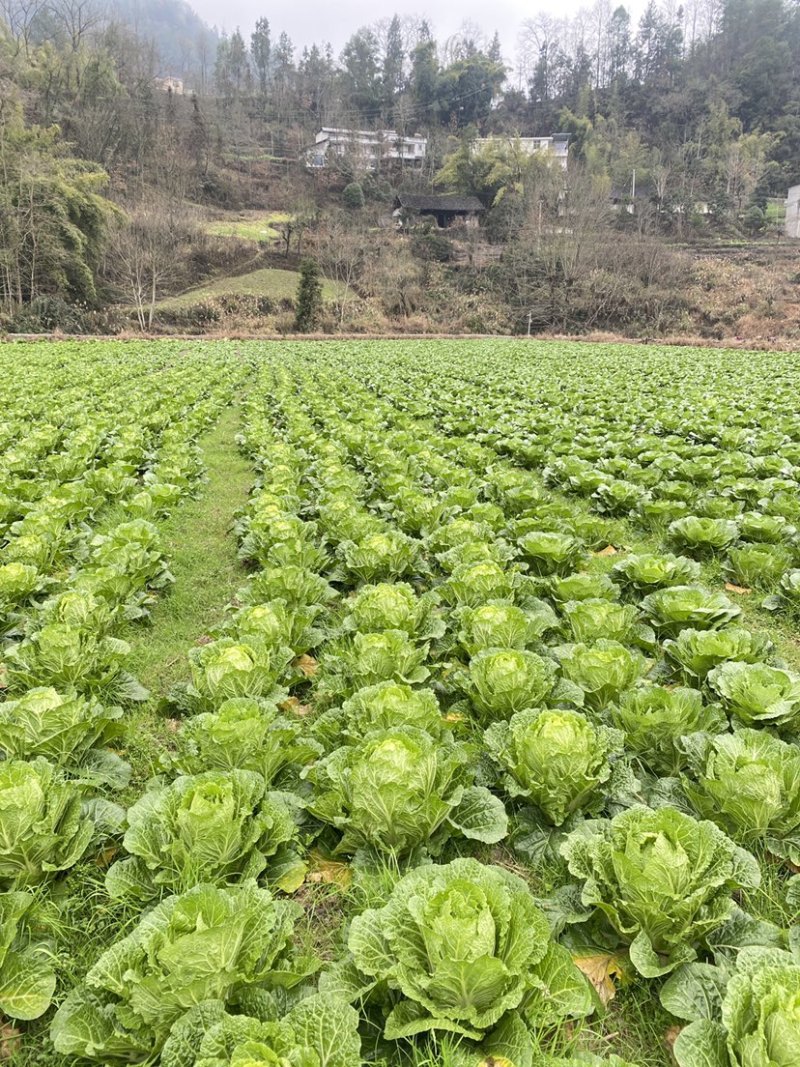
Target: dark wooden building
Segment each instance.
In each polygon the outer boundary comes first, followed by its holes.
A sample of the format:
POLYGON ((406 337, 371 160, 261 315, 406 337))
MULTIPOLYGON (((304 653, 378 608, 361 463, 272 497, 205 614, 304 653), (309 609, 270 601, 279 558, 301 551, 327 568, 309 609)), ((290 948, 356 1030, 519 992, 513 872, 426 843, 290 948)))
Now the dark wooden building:
POLYGON ((440 228, 445 228, 457 223, 477 227, 480 214, 485 210, 478 197, 449 194, 420 194, 400 193, 395 200, 394 215, 403 222, 412 222, 427 217, 432 218, 440 228))

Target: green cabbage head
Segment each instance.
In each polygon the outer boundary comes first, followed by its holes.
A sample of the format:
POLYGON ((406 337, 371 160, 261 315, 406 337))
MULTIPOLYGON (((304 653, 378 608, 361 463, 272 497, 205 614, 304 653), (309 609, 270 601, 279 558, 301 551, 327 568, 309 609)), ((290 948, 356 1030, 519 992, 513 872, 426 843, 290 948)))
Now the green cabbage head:
POLYGON ((211 643, 191 650, 189 654, 192 679, 191 692, 203 702, 218 705, 228 699, 240 697, 260 698, 270 696, 292 657, 292 652, 287 648, 274 648, 255 640, 238 642, 231 638, 222 638, 211 643))
POLYGON ((705 938, 727 920, 732 910, 731 893, 740 888, 753 888, 759 884, 759 867, 752 856, 734 844, 713 822, 700 822, 670 806, 654 810, 637 805, 608 820, 588 824, 570 834, 562 849, 571 873, 582 882, 582 901, 602 914, 625 943, 629 943, 631 962, 644 977, 656 977, 670 972, 680 964, 694 959, 705 938))
POLYGON ((420 729, 435 737, 441 737, 446 731, 447 723, 443 717, 435 693, 430 689, 415 689, 405 683, 386 681, 357 690, 340 708, 332 709, 316 719, 314 725, 314 736, 329 750, 346 743, 356 743, 369 733, 398 726, 408 726, 420 729))
POLYGON ((82 791, 76 783, 65 779, 59 770, 41 756, 30 761, 6 760, 0 762, 0 889, 19 888, 38 884, 54 873, 69 869, 82 857, 94 835, 94 823, 84 814, 82 791))
POLYGON ((361 1043, 358 1031, 359 1016, 355 1009, 337 997, 327 994, 314 994, 300 1001, 282 1019, 265 1021, 243 1015, 230 1015, 219 1000, 203 1002, 175 1025, 163 1049, 160 1061, 161 1067, 361 1067, 361 1043))
MULTIPOLYGON (((721 994, 717 989, 709 996, 691 997, 691 989, 685 994, 678 983, 685 977, 679 971, 665 987, 662 995, 666 1006, 676 1014, 692 1021, 679 1034, 674 1046, 674 1055, 679 1067, 795 1067, 800 1061, 800 965, 793 956, 778 949, 745 948, 738 954, 735 970, 721 994)), ((700 975, 699 992, 706 995, 707 984, 700 975)), ((687 977, 691 986, 699 983, 693 974, 687 977)))
POLYGON ((600 639, 590 646, 582 643, 566 646, 558 652, 564 677, 579 686, 584 691, 586 704, 595 709, 600 709, 618 698, 622 692, 634 686, 645 671, 645 661, 642 655, 613 640, 600 639))
POLYGON ((203 882, 221 885, 239 884, 265 873, 271 884, 292 892, 302 880, 305 869, 294 847, 297 837, 297 803, 294 794, 266 792, 263 778, 254 771, 230 770, 180 777, 168 785, 150 789, 129 808, 124 844, 130 858, 118 860, 107 870, 106 887, 113 898, 145 901, 168 892, 181 892, 203 882))
POLYGON ((664 641, 664 650, 668 660, 684 677, 702 682, 713 669, 729 661, 748 663, 757 663, 766 659, 773 647, 768 637, 763 634, 757 634, 736 625, 717 631, 686 629, 680 631, 676 639, 664 641))
POLYGON ((709 590, 701 586, 670 586, 650 594, 641 601, 641 610, 656 631, 662 636, 674 636, 684 629, 691 628, 699 630, 716 630, 728 625, 741 614, 741 608, 722 593, 709 590))
POLYGON ((687 763, 681 740, 684 736, 697 732, 717 733, 727 729, 727 718, 717 704, 705 704, 700 690, 684 687, 644 686, 622 694, 618 703, 610 708, 611 717, 615 726, 624 733, 626 747, 634 751, 653 774, 669 776, 677 774, 687 763))
POLYGON ((361 743, 336 749, 329 757, 308 768, 304 775, 314 784, 314 796, 307 806, 312 815, 343 833, 336 851, 347 854, 367 846, 390 854, 403 855, 423 844, 436 852, 449 837, 458 834, 487 843, 496 843, 507 834, 507 819, 501 802, 484 788, 475 785, 475 752, 466 745, 435 739, 423 731, 412 727, 397 727, 368 734, 361 743))
POLYGON ((275 900, 268 891, 251 884, 230 889, 201 884, 179 896, 170 896, 144 915, 131 932, 102 953, 81 983, 68 994, 52 1021, 50 1036, 57 1051, 71 1060, 85 1059, 107 1065, 153 1062, 177 1021, 202 1001, 217 1000, 224 1005, 236 1003, 250 986, 271 989, 299 984, 316 969, 317 961, 294 956, 290 947, 300 908, 294 901, 275 900))
POLYGON ((469 666, 469 696, 474 707, 485 720, 508 717, 525 708, 538 706, 547 701, 555 685, 557 669, 553 662, 529 651, 515 649, 493 648, 478 652, 471 660, 469 666))
POLYGON ((168 765, 185 775, 194 775, 206 771, 248 770, 258 772, 269 786, 289 767, 305 765, 313 760, 320 750, 319 745, 304 735, 304 726, 300 720, 280 714, 275 704, 250 698, 233 698, 223 702, 217 711, 198 714, 184 720, 176 738, 176 751, 168 757, 168 765))
POLYGON ((431 594, 418 596, 407 582, 373 584, 362 588, 352 601, 347 602, 345 606, 348 610, 343 625, 345 629, 366 632, 393 630, 404 631, 410 638, 425 639, 442 635, 444 628, 442 621, 434 615, 435 601, 431 594))
POLYGON ((561 826, 571 814, 600 808, 605 798, 604 784, 610 779, 612 772, 611 760, 621 752, 623 739, 621 732, 591 723, 584 715, 574 711, 529 709, 517 713, 507 722, 493 723, 485 733, 485 742, 489 752, 505 771, 504 786, 509 795, 526 797, 543 813, 549 823, 561 826))
POLYGON ((585 984, 565 951, 551 942, 546 918, 537 907, 525 882, 502 868, 484 865, 473 859, 458 859, 448 864, 418 867, 399 880, 384 908, 367 910, 352 921, 348 942, 352 960, 323 978, 320 988, 343 989, 349 984, 349 998, 356 999, 370 991, 395 990, 392 1009, 386 1020, 384 1037, 395 1039, 441 1030, 479 1041, 508 1011, 519 1011, 530 1028, 552 1025, 567 1017, 586 1015, 591 1009, 585 984))
POLYGON ((759 663, 726 662, 708 674, 708 684, 720 697, 726 710, 744 725, 771 726, 779 730, 796 731, 800 709, 800 676, 787 670, 783 670, 759 663))
POLYGON ((735 734, 695 735, 685 739, 689 770, 683 784, 684 791, 699 816, 715 822, 735 840, 748 847, 764 846, 771 853, 788 861, 795 866, 800 866, 800 749, 762 730, 740 729, 735 734))

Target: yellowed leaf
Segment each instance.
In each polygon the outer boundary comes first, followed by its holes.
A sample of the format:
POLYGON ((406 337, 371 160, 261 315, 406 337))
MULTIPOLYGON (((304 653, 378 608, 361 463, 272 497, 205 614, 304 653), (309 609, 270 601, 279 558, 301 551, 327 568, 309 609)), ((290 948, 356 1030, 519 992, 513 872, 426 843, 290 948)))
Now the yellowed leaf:
POLYGON ((107 868, 116 857, 119 851, 118 845, 114 844, 108 846, 100 852, 95 858, 95 865, 102 869, 107 868))
POLYGON ((19 1030, 9 1023, 0 1024, 0 1062, 9 1060, 18 1052, 22 1035, 20 1030, 19 1030))
POLYGON ((306 875, 306 882, 336 884, 345 887, 349 885, 352 879, 352 873, 348 864, 325 857, 318 849, 312 849, 308 857, 308 871, 306 875))
POLYGON ((302 718, 307 716, 311 710, 310 706, 302 704, 297 697, 289 697, 278 705, 280 710, 288 714, 293 714, 302 718))
POLYGON ((607 557, 612 556, 618 554, 618 549, 612 545, 608 545, 601 550, 593 552, 593 555, 597 557, 607 557))
POLYGON ((449 712, 444 718, 445 721, 451 723, 455 723, 464 721, 464 716, 461 714, 453 712, 449 712))
POLYGON ((747 595, 751 593, 752 589, 748 587, 741 586, 727 581, 724 586, 726 591, 741 595, 747 595))
POLYGON ((479 1061, 478 1067, 515 1067, 514 1062, 504 1057, 497 1057, 489 1055, 479 1061))
POLYGON ((626 976, 626 959, 616 954, 599 952, 591 955, 579 955, 573 956, 574 963, 582 972, 592 984, 604 1006, 608 1004, 616 996, 617 982, 623 981, 626 976))
POLYGON ((675 1042, 681 1031, 682 1027, 678 1025, 676 1025, 667 1029, 664 1036, 664 1042, 667 1049, 670 1053, 673 1049, 675 1042))
POLYGON ((318 661, 309 655, 305 654, 297 658, 294 662, 294 666, 306 677, 312 677, 317 673, 319 666, 318 661))

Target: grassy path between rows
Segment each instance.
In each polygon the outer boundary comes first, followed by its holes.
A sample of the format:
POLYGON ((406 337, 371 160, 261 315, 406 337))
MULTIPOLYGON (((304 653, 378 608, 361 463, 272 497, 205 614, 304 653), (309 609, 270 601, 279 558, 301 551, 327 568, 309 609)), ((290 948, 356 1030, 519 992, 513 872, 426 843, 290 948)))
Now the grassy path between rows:
POLYGON ((161 541, 175 581, 152 610, 150 625, 131 625, 123 636, 133 646, 127 668, 150 690, 151 698, 143 707, 129 712, 127 756, 134 769, 132 792, 138 796, 143 781, 158 770, 158 758, 169 738, 169 723, 157 713, 158 703, 175 683, 188 677, 188 652, 200 638, 221 621, 227 605, 243 581, 244 573, 231 530, 235 512, 246 503, 253 476, 252 467, 238 450, 234 439, 242 424, 238 405, 225 410, 214 428, 199 440, 207 470, 207 480, 196 497, 181 504, 161 527, 161 541))

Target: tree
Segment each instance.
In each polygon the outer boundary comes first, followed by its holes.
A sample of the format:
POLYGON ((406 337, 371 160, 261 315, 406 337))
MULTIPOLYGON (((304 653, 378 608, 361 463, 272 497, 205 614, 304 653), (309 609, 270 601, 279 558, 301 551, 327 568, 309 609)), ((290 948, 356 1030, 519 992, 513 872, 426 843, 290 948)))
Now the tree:
POLYGON ((489 114, 492 102, 505 77, 505 67, 479 53, 466 58, 457 60, 439 74, 436 87, 436 102, 441 120, 462 127, 480 124, 489 114))
POLYGON ((388 27, 382 65, 382 81, 384 96, 384 105, 388 115, 396 100, 403 91, 404 83, 404 71, 405 55, 401 23, 398 16, 394 15, 388 27))
POLYGON ((343 325, 347 311, 354 296, 354 285, 360 275, 365 263, 366 234, 363 227, 359 225, 357 220, 340 213, 332 219, 319 235, 317 245, 320 262, 325 276, 336 285, 336 295, 333 301, 340 327, 343 325))
POLYGON ((379 56, 379 44, 376 36, 369 28, 362 28, 352 35, 345 45, 342 54, 342 84, 345 95, 351 106, 361 113, 366 118, 373 117, 381 110, 382 96, 381 71, 379 56))
POLYGON ((259 91, 262 101, 266 99, 269 73, 271 49, 270 26, 267 17, 262 17, 257 20, 250 42, 250 54, 257 77, 259 91))
POLYGON ((307 333, 312 332, 318 323, 322 310, 322 288, 319 265, 315 260, 308 258, 301 263, 296 303, 295 316, 295 328, 297 332, 307 333))
POLYGON ((176 262, 191 230, 191 225, 183 209, 169 203, 166 196, 147 188, 136 203, 130 206, 127 217, 122 220, 111 235, 109 264, 111 277, 118 290, 133 303, 140 329, 147 330, 152 329, 157 304, 166 283, 174 278, 176 262))
POLYGON ((426 120, 431 120, 436 94, 436 88, 439 71, 436 43, 430 35, 427 24, 423 23, 419 41, 413 49, 411 59, 411 90, 418 109, 426 120))
POLYGON ((96 277, 105 242, 108 224, 116 212, 102 193, 108 179, 104 171, 86 162, 68 157, 56 130, 26 125, 18 102, 0 97, 0 305, 9 311, 44 294, 95 304, 97 297, 96 277))

